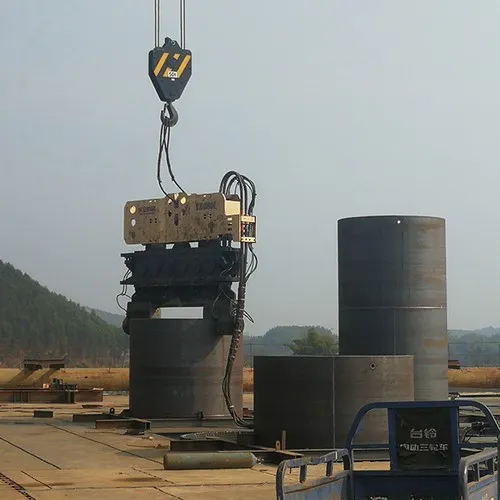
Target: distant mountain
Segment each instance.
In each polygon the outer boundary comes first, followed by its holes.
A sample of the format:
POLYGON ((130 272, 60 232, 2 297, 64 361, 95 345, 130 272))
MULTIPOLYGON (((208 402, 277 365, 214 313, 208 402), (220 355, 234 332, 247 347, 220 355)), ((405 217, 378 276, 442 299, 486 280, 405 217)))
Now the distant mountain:
POLYGON ((98 309, 87 307, 83 308, 89 312, 93 312, 107 323, 117 327, 122 328, 122 323, 126 315, 114 314, 116 313, 111 313, 98 309))
POLYGON ((500 328, 497 328, 490 326, 479 329, 471 330, 463 330, 459 329, 453 330, 449 330, 449 338, 457 338, 473 334, 482 336, 487 337, 497 336, 500 335, 500 328))
POLYGON ((11 265, 0 260, 0 366, 19 366, 25 357, 38 356, 47 356, 58 357, 67 355, 67 363, 71 366, 123 366, 128 360, 128 337, 121 330, 102 319, 96 312, 92 312, 59 294, 53 293, 29 276, 11 265))

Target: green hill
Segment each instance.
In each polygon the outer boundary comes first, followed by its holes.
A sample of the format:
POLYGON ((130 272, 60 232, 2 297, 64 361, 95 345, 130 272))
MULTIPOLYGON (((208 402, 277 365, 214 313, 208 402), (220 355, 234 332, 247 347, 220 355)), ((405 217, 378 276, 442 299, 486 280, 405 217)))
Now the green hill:
POLYGON ((19 366, 25 357, 38 356, 50 356, 57 357, 66 355, 68 366, 122 366, 128 361, 128 336, 123 333, 121 329, 106 322, 95 311, 90 311, 61 295, 54 293, 11 265, 0 260, 0 366, 19 366))

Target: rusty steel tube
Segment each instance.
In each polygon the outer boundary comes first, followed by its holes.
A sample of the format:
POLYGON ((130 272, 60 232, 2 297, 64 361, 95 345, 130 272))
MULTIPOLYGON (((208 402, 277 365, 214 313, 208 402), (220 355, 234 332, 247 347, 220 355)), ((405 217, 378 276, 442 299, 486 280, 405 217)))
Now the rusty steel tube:
POLYGON ((253 453, 240 451, 225 451, 223 452, 169 452, 164 455, 163 465, 165 470, 188 470, 211 469, 236 469, 251 468, 257 463, 257 459, 253 453))

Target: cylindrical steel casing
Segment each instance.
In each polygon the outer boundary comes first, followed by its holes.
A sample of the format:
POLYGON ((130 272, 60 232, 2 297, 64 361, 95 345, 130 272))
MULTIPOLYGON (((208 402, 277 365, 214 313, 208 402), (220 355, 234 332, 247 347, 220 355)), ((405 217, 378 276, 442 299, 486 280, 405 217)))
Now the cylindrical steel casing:
MULTIPOLYGON (((409 401, 414 400, 414 391, 413 356, 336 356, 334 364, 335 396, 335 448, 341 448, 345 446, 348 432, 358 411, 366 404, 374 402, 409 401)), ((388 443, 387 420, 387 410, 372 410, 367 414, 357 434, 354 442, 358 444, 375 443, 388 443)))
MULTIPOLYGON (((136 418, 195 418, 201 411, 205 417, 228 416, 222 390, 222 384, 231 337, 227 336, 219 336, 215 334, 214 322, 209 319, 132 319, 130 323, 130 411, 136 418)), ((242 409, 242 346, 240 345, 232 373, 231 395, 236 411, 241 415, 242 409)))
POLYGON ((448 356, 445 219, 435 217, 402 216, 375 216, 342 219, 338 221, 339 351, 341 355, 414 355, 415 400, 446 400, 448 393, 447 364, 448 356))

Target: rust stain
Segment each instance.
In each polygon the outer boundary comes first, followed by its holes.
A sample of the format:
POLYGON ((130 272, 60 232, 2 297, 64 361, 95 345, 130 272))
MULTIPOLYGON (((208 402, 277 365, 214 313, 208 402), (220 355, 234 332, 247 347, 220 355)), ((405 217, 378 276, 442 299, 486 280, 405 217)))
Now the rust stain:
POLYGON ((444 338, 437 338, 439 339, 433 338, 429 338, 423 339, 422 344, 426 346, 427 347, 447 347, 448 343, 448 341, 447 337, 442 337, 444 338))
POLYGON ((163 480, 159 478, 145 477, 140 477, 132 476, 134 477, 117 478, 116 481, 133 482, 150 482, 154 481, 159 482, 157 481, 163 482, 163 480))

